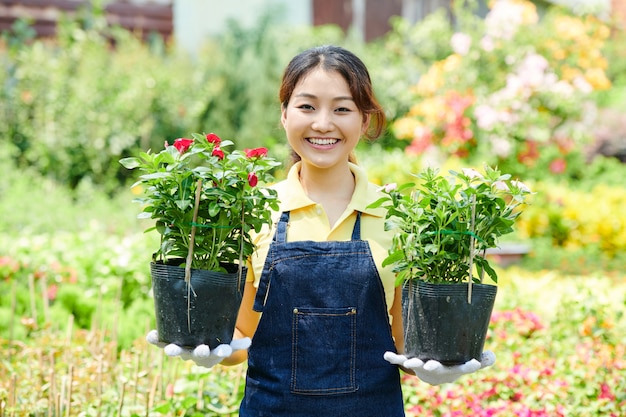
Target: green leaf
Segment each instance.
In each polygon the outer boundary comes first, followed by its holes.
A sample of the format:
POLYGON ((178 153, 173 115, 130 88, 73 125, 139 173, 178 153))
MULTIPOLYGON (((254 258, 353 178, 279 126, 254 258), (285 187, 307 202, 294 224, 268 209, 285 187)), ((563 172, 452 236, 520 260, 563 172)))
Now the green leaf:
POLYGON ((128 157, 120 160, 119 163, 123 166, 128 169, 133 169, 138 167, 142 165, 141 164, 138 158, 134 157, 128 157))
POLYGON ((156 179, 166 178, 171 176, 172 174, 169 172, 153 172, 155 173, 145 174, 140 176, 140 178, 145 180, 156 179))
POLYGON ((381 205, 389 200, 387 197, 382 197, 368 205, 367 208, 377 208, 381 206, 381 205))
POLYGON ((167 402, 155 407, 153 407, 152 411, 155 412, 156 412, 163 414, 169 414, 172 409, 172 405, 168 402, 167 402))

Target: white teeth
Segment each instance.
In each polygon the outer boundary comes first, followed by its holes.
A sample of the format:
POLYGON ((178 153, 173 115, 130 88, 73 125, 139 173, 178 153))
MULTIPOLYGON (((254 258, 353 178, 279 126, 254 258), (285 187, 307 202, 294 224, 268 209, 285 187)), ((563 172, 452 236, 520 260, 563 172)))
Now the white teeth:
POLYGON ((313 144, 318 145, 331 145, 337 142, 339 140, 335 139, 315 138, 308 138, 308 141, 313 144))

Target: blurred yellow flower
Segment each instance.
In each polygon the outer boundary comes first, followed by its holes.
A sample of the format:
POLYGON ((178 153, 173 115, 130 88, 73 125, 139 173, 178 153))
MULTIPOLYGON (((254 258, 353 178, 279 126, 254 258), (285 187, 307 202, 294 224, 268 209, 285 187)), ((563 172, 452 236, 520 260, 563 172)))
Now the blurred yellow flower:
POLYGON ((442 66, 440 62, 436 62, 438 63, 433 64, 426 73, 422 75, 419 81, 413 90, 415 94, 425 96, 430 96, 434 95, 437 90, 441 88, 444 84, 444 78, 442 72, 442 66))
POLYGON ((422 118, 425 123, 428 124, 436 123, 440 118, 442 113, 445 109, 445 98, 442 96, 434 96, 420 101, 411 107, 408 114, 409 116, 422 118))
POLYGON ((538 22, 539 18, 535 4, 529 1, 525 0, 517 0, 512 3, 519 3, 522 7, 521 11, 522 23, 529 25, 534 24, 538 22))
POLYGON ((143 188, 141 184, 137 184, 131 188, 131 193, 134 195, 142 195, 143 193, 143 188))
POLYGON ((400 139, 409 140, 413 139, 415 132, 416 128, 421 127, 422 123, 416 119, 412 117, 404 117, 399 119, 398 119, 393 123, 392 128, 394 134, 396 138, 400 139))
POLYGON ((587 82, 596 90, 605 90, 611 88, 611 81, 607 77, 605 73, 602 69, 598 68, 590 68, 585 71, 584 76, 587 82))
POLYGON ((565 60, 568 55, 568 52, 557 45, 552 51, 552 55, 555 60, 560 61, 565 60))
POLYGON ((579 42, 584 42, 587 38, 587 28, 581 20, 577 18, 569 16, 561 15, 556 18, 554 25, 556 31, 555 36, 565 39, 573 40, 579 42))
POLYGON ((583 75, 579 68, 572 67, 567 65, 563 65, 560 69, 562 79, 566 81, 571 82, 575 79, 583 75))
POLYGON ((442 62, 442 68, 444 72, 452 72, 458 69, 459 69, 460 66, 462 62, 462 57, 458 54, 452 54, 445 58, 442 62))

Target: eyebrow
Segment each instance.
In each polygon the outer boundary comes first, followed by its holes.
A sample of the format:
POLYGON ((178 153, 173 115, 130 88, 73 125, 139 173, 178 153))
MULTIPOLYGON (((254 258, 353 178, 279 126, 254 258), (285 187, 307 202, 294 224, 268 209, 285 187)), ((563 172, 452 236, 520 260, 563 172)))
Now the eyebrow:
MULTIPOLYGON (((333 98, 333 101, 340 101, 345 100, 354 101, 353 97, 351 96, 339 96, 333 98)), ((318 97, 314 95, 309 93, 299 93, 294 96, 296 97, 301 97, 315 99, 318 97)))

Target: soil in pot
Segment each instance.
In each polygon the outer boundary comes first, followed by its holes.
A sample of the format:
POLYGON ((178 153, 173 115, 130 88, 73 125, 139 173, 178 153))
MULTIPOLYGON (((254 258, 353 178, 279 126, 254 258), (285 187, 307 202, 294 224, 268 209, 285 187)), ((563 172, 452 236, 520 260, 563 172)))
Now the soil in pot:
POLYGON ((409 357, 417 357, 425 361, 434 359, 447 366, 462 364, 473 358, 480 360, 497 291, 497 286, 473 283, 471 305, 468 301, 468 284, 434 284, 421 281, 410 281, 404 284, 402 300, 405 342, 405 354, 409 357))
POLYGON ((175 264, 165 264, 161 262, 152 262, 150 266, 153 286, 156 321, 156 325, 160 341, 186 347, 195 347, 201 344, 206 344, 212 349, 222 343, 231 343, 245 284, 246 268, 242 269, 240 277, 237 265, 223 265, 228 272, 221 272, 191 269, 191 289, 185 281, 185 269, 175 264))

